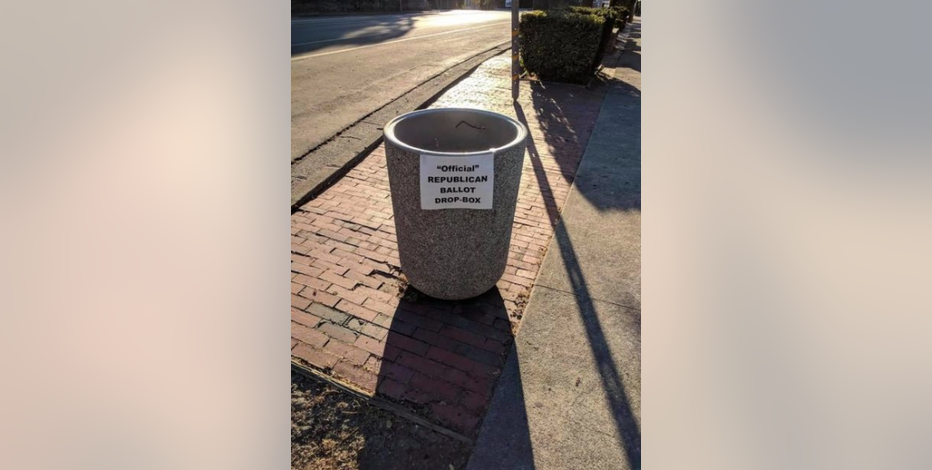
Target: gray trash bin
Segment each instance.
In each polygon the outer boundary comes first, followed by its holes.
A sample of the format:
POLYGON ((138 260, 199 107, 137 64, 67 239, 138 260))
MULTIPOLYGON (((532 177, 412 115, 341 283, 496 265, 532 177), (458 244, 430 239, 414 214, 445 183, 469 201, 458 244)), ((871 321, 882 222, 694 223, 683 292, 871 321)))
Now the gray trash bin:
POLYGON ((455 300, 475 297, 493 288, 505 270, 526 145, 527 130, 522 123, 503 115, 478 109, 441 108, 417 111, 398 116, 385 125, 384 131, 388 170, 401 269, 410 284, 425 294, 440 299, 455 300))

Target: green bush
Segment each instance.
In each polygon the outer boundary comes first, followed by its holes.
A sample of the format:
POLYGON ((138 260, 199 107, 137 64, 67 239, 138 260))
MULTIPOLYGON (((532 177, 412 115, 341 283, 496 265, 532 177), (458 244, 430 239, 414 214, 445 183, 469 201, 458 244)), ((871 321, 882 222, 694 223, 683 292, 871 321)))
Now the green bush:
POLYGON ((594 62, 598 56, 600 40, 605 19, 599 15, 577 13, 566 11, 533 11, 522 14, 520 22, 520 51, 525 69, 543 80, 585 83, 592 75, 594 62))
POLYGON ((617 6, 610 9, 615 11, 616 21, 620 21, 619 27, 623 27, 623 25, 627 23, 630 19, 630 12, 626 6, 617 6))
POLYGON ((586 14, 591 14, 603 17, 605 20, 599 45, 599 52, 593 64, 593 69, 597 68, 606 54, 610 52, 614 43, 613 38, 613 29, 616 27, 623 28, 627 19, 627 8, 623 7, 601 8, 572 6, 567 8, 567 10, 575 13, 586 14))
POLYGON ((586 6, 569 6, 564 8, 571 12, 585 14, 593 14, 607 18, 614 18, 614 11, 608 8, 598 8, 586 6))
POLYGON ((621 22, 627 20, 628 12, 627 8, 623 6, 620 6, 608 8, 594 7, 574 6, 564 8, 572 12, 586 14, 593 14, 604 17, 606 20, 611 19, 621 22))

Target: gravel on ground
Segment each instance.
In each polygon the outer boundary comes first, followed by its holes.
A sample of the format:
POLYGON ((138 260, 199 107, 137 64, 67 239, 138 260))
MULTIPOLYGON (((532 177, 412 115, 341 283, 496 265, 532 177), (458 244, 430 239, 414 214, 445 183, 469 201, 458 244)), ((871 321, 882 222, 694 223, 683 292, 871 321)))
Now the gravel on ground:
POLYGON ((291 411, 292 469, 299 470, 371 469, 390 470, 458 470, 465 468, 471 449, 470 445, 411 422, 366 402, 361 398, 321 381, 292 372, 291 411))

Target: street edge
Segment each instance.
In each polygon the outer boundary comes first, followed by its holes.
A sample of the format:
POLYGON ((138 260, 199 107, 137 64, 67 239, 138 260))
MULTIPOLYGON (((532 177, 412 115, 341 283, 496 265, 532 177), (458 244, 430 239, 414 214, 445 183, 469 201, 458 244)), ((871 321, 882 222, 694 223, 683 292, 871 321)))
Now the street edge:
MULTIPOLYGON (((476 54, 468 59, 441 72, 403 94, 399 97, 362 118, 355 123, 335 135, 334 138, 347 133, 364 124, 368 118, 379 112, 405 102, 406 97, 417 91, 426 87, 439 85, 430 83, 436 80, 440 81, 439 89, 418 105, 413 107, 400 107, 397 114, 426 108, 446 92, 475 70, 488 59, 508 51, 510 46, 506 42, 476 54), (452 78, 442 76, 458 68, 462 68, 462 72, 455 72, 452 78)), ((333 184, 347 173, 382 143, 382 137, 380 132, 377 137, 369 142, 353 156, 345 161, 326 176, 317 180, 306 180, 293 184, 292 194, 291 213, 295 213, 300 207, 318 195, 333 184), (295 197, 296 192, 299 196, 295 197)), ((296 165, 301 165, 303 160, 311 153, 326 146, 329 141, 292 162, 292 173, 296 165)))

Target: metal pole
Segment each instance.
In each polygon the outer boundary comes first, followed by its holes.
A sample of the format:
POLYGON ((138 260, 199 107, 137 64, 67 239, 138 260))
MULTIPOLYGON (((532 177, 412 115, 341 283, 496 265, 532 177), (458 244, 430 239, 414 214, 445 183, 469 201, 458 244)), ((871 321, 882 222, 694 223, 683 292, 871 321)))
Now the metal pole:
POLYGON ((519 65, 518 39, 519 31, 519 6, 520 0, 511 0, 512 12, 512 27, 511 31, 512 37, 512 95, 513 101, 517 101, 519 94, 519 83, 518 79, 520 74, 519 65))

